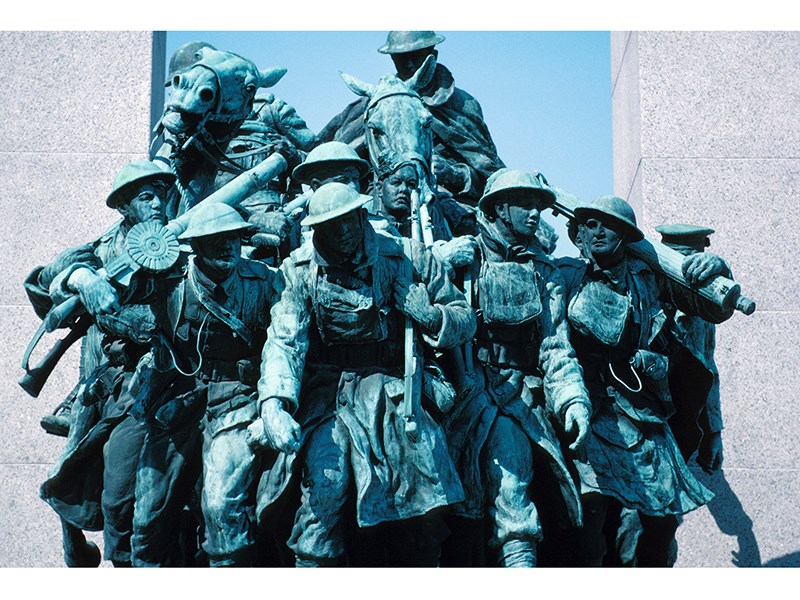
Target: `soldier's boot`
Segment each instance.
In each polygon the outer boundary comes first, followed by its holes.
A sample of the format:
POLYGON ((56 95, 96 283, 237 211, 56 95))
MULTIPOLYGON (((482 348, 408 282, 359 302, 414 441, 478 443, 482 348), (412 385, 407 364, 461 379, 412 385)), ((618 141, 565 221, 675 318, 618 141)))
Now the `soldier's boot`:
POLYGON ((90 541, 86 541, 83 531, 69 524, 62 520, 62 539, 65 562, 68 567, 86 567, 91 568, 98 567, 101 561, 101 554, 97 545, 90 541))
POLYGON ((43 416, 40 421, 40 425, 47 433, 62 437, 67 437, 70 429, 72 404, 74 400, 74 396, 73 396, 58 405, 52 414, 43 416))
POLYGON ((531 541, 523 540, 511 540, 502 544, 499 550, 499 566, 506 568, 532 568, 536 567, 537 558, 536 553, 536 543, 531 541))

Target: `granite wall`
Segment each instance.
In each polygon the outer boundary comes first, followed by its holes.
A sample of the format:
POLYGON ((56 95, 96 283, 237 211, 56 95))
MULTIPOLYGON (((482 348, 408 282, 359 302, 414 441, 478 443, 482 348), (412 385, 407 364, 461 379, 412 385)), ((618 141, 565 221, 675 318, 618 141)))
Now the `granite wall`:
MULTIPOLYGON (((31 398, 15 383, 21 373, 20 362, 25 346, 40 322, 27 301, 21 284, 30 269, 52 259, 60 249, 92 240, 116 220, 116 213, 102 204, 117 171, 130 160, 147 157, 151 131, 163 107, 165 34, 150 32, 0 32, 0 53, 5 59, 0 75, 0 178, 2 217, 0 247, 0 333, 5 349, 0 358, 0 567, 63 566, 59 523, 53 511, 38 497, 38 487, 63 447, 64 439, 44 433, 38 419, 54 409, 77 380, 77 344, 60 363, 38 399, 31 398)), ((34 359, 41 357, 57 338, 50 335, 41 342, 34 359)))
POLYGON ((797 510, 800 493, 800 416, 794 405, 800 386, 800 374, 795 363, 800 357, 800 276, 794 267, 800 206, 797 200, 800 189, 800 127, 795 116, 800 110, 800 32, 615 32, 611 34, 615 194, 631 199, 644 232, 659 240, 653 226, 674 221, 714 227, 710 250, 727 258, 745 295, 758 302, 757 312, 749 317, 739 313, 717 329, 717 361, 721 376, 725 460, 722 472, 710 477, 699 472, 701 480, 717 495, 710 505, 687 516, 679 532, 679 566, 800 566, 800 514, 797 510))

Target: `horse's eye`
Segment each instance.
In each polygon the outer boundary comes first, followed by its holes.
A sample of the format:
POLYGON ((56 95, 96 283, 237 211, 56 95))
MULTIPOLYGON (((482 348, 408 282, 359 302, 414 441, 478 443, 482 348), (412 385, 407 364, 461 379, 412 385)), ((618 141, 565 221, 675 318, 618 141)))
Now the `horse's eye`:
POLYGON ((249 94, 255 93, 256 87, 254 84, 248 84, 246 85, 245 86, 245 91, 249 94))

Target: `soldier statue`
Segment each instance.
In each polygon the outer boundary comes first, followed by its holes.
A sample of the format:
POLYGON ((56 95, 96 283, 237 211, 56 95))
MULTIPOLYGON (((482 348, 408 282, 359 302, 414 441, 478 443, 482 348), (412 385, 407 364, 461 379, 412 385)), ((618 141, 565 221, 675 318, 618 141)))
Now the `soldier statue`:
POLYGON ((451 455, 458 466, 468 499, 456 507, 456 514, 474 520, 486 520, 490 563, 511 567, 532 567, 537 565, 537 545, 542 539, 541 510, 556 510, 558 506, 537 506, 533 498, 534 487, 554 486, 562 511, 574 525, 580 524, 580 501, 551 422, 555 422, 573 437, 570 447, 576 449, 588 433, 590 403, 582 378, 582 372, 569 341, 564 284, 554 263, 543 251, 535 234, 542 211, 553 203, 555 196, 537 175, 504 168, 490 177, 479 205, 481 213, 477 255, 471 266, 471 303, 479 315, 477 332, 473 343, 475 374, 482 382, 479 391, 458 402, 446 419, 451 455))
MULTIPOLYGON (((621 507, 638 511, 643 528, 635 559, 640 567, 665 565, 679 516, 706 504, 714 496, 691 474, 683 458, 668 421, 674 411, 668 383, 669 359, 668 325, 662 302, 669 302, 685 312, 718 324, 731 316, 732 310, 723 310, 651 270, 645 263, 625 253, 627 244, 643 239, 630 204, 616 196, 605 196, 574 210, 584 259, 562 260, 560 264, 568 290, 568 319, 571 329, 571 340, 581 364, 592 404, 591 432, 572 458, 580 479, 584 520, 578 540, 578 565, 601 565, 607 549, 603 531, 607 518, 621 507)), ((682 266, 686 281, 693 286, 715 275, 730 272, 718 256, 704 253, 687 256, 682 266)))
POLYGON ((121 309, 119 300, 127 300, 97 272, 125 252, 128 234, 135 225, 145 223, 163 225, 166 221, 166 198, 176 177, 163 171, 150 161, 135 161, 120 169, 105 204, 120 213, 122 219, 92 243, 65 251, 50 266, 35 268, 24 284, 39 316, 77 294, 94 322, 82 340, 81 363, 81 383, 73 396, 75 403, 65 449, 41 489, 41 495, 59 514, 63 522, 66 563, 71 566, 98 565, 99 557, 88 559, 96 550, 93 544, 86 542, 79 530, 104 530, 104 557, 120 567, 130 564, 130 541, 134 498, 135 460, 141 446, 144 432, 127 416, 132 400, 126 391, 137 362, 147 349, 154 325, 146 320, 146 313, 133 307, 121 309))
MULTIPOLYGON (((475 98, 455 85, 451 72, 442 63, 437 63, 432 76, 418 92, 433 117, 434 154, 433 169, 439 185, 458 201, 474 207, 481 195, 487 178, 491 173, 505 166, 499 156, 483 117, 481 106, 475 98)), ((386 43, 377 51, 391 56, 399 78, 405 81, 413 76, 429 56, 438 57, 436 46, 446 39, 432 31, 390 31, 386 43)), ((362 157, 367 157, 363 128, 363 116, 368 102, 368 98, 360 98, 331 120, 318 135, 321 141, 338 140, 352 145, 362 157)))
POLYGON ((439 416, 451 407, 455 393, 434 368, 410 374, 421 382, 421 403, 408 413, 404 381, 404 318, 408 319, 428 347, 447 348, 463 343, 474 333, 474 316, 462 295, 449 281, 441 265, 420 244, 377 233, 369 223, 364 205, 373 199, 342 183, 327 183, 313 193, 304 225, 313 228, 313 238, 292 253, 280 268, 282 288, 280 299, 273 309, 259 382, 260 421, 250 427, 253 445, 281 450, 273 467, 266 474, 259 491, 259 514, 271 507, 286 490, 297 462, 301 496, 288 544, 298 566, 344 565, 348 551, 347 538, 349 507, 353 505, 358 528, 381 527, 389 541, 388 565, 436 565, 446 531, 438 510, 464 499, 464 493, 447 448, 439 416))
POLYGON ((259 354, 265 339, 274 289, 274 272, 261 262, 241 258, 242 237, 255 231, 232 207, 220 203, 200 206, 180 240, 190 242, 193 254, 172 276, 172 284, 152 306, 161 335, 155 339, 152 362, 140 374, 141 382, 133 412, 148 430, 138 465, 132 544, 134 566, 177 566, 191 564, 192 557, 180 551, 180 520, 200 478, 201 488, 200 506, 204 533, 202 546, 210 566, 250 566, 255 559, 256 534, 254 512, 258 462, 246 440, 246 428, 257 416, 255 390, 259 369, 259 354))

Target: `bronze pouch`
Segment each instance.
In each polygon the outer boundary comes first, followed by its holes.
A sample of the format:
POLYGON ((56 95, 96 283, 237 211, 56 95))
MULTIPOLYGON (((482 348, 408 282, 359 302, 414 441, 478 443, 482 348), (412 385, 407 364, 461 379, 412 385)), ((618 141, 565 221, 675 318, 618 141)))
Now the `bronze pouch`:
POLYGON ((631 313, 631 300, 629 296, 615 292, 601 282, 593 281, 588 281, 570 301, 568 309, 568 318, 571 325, 582 334, 593 337, 602 343, 609 346, 615 346, 619 344, 631 313))
POLYGON ((542 304, 539 292, 538 276, 533 265, 527 266, 519 263, 483 261, 481 269, 479 303, 483 316, 484 322, 497 324, 518 325, 531 321, 542 312, 542 304))
MULTIPOLYGON (((338 343, 362 343, 382 341, 388 336, 386 312, 381 310, 376 299, 375 285, 362 285, 355 289, 349 289, 331 281, 325 277, 316 276, 314 307, 317 324, 322 341, 327 344, 338 343)), ((373 269, 373 276, 378 270, 373 269)))

